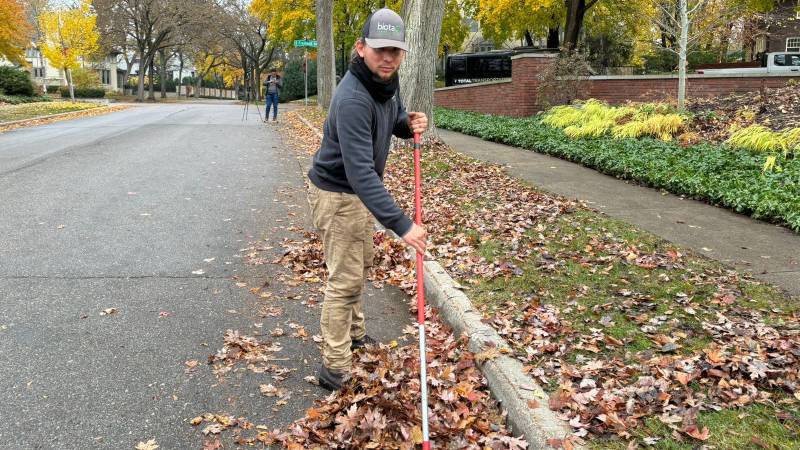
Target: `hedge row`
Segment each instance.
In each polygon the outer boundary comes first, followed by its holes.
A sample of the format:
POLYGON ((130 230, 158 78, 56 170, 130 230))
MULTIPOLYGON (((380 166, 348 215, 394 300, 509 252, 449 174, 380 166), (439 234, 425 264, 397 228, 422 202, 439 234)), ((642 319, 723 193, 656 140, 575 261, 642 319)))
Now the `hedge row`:
MULTIPOLYGON (((106 94, 105 90, 101 88, 74 88, 74 94, 75 98, 104 98, 106 94)), ((65 99, 69 99, 70 97, 69 87, 61 87, 60 90, 61 97, 65 99)))
POLYGON ((734 149, 725 145, 701 144, 685 148, 677 144, 649 138, 615 139, 609 137, 572 139, 564 135, 563 131, 543 125, 540 117, 520 118, 493 116, 436 107, 435 122, 440 127, 566 159, 619 178, 633 180, 648 186, 665 189, 673 193, 709 202, 759 219, 783 224, 800 233, 800 158, 781 161, 782 171, 763 172, 764 157, 747 151, 734 149))
POLYGON ((52 101, 52 98, 46 95, 28 96, 16 96, 0 94, 0 103, 13 104, 33 103, 40 102, 48 102, 52 101))

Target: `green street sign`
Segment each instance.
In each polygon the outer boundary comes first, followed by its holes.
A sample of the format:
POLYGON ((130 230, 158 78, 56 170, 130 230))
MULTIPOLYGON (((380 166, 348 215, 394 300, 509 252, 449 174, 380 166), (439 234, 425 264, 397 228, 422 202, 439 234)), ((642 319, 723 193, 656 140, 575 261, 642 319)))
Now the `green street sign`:
POLYGON ((294 46, 297 47, 311 47, 316 48, 317 46, 317 41, 315 40, 295 40, 294 42, 294 46))

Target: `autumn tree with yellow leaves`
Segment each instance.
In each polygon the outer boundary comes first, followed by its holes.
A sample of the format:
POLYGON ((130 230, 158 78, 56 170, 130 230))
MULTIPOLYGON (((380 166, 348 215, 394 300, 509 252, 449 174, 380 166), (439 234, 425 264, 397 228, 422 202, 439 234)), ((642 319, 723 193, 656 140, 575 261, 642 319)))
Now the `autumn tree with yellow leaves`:
POLYGON ((69 87, 70 97, 74 100, 74 88, 72 80, 71 71, 90 58, 98 49, 98 42, 99 36, 95 26, 96 22, 96 16, 92 10, 90 0, 83 0, 77 7, 57 9, 43 13, 39 19, 41 34, 39 44, 42 52, 52 66, 63 70, 69 87))
POLYGON ((26 62, 24 58, 25 48, 30 44, 31 26, 27 23, 24 7, 16 0, 0 0, 0 57, 4 58, 14 63, 24 65, 26 62))

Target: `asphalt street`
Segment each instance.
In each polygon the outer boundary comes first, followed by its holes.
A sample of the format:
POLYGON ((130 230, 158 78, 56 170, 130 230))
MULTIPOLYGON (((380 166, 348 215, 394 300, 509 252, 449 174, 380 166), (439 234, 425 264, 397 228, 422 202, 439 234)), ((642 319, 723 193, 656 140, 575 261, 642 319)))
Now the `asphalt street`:
MULTIPOLYGON (((0 449, 134 449, 137 443, 154 438, 160 449, 200 449, 203 445, 202 426, 189 425, 191 418, 207 413, 233 415, 270 429, 287 426, 327 392, 303 379, 316 373, 321 357, 312 336, 319 333, 319 307, 310 307, 305 300, 319 298, 318 285, 294 286, 279 282, 282 266, 268 263, 281 255, 280 240, 301 238, 297 228, 309 228, 301 163, 276 131, 282 124, 262 124, 253 108, 243 122, 241 105, 222 103, 137 106, 107 115, 66 121, 0 134, 0 397, 0 449), (257 373, 241 365, 221 379, 213 373, 207 359, 221 348, 226 329, 283 346, 274 355, 276 364, 289 370, 286 381, 275 380, 272 373, 257 373), (261 395, 259 386, 270 382, 289 393, 280 398, 261 395), (249 264, 246 255, 256 248, 264 265, 249 264), (297 324, 306 328, 307 339, 290 336, 297 324), (275 338, 268 331, 280 326, 287 332, 275 338), (270 294, 267 300, 251 292, 254 287, 270 294)), ((369 334, 384 341, 397 338, 411 321, 404 297, 393 289, 369 290, 366 309, 369 334)), ((229 443, 235 436, 234 430, 225 430, 220 439, 229 443)))

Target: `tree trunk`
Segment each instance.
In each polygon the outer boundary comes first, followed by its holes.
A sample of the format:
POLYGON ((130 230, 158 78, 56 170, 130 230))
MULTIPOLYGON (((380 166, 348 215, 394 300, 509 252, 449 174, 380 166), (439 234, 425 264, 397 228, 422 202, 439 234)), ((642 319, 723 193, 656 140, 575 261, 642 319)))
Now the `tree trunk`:
POLYGON ((341 70, 339 75, 339 79, 340 81, 344 76, 347 70, 348 65, 347 67, 348 62, 346 59, 345 49, 346 49, 344 42, 342 42, 340 48, 341 55, 340 56, 341 60, 340 61, 341 70))
POLYGON ((74 87, 72 80, 72 77, 71 70, 67 68, 65 68, 65 73, 68 84, 68 85, 71 101, 75 102, 74 87))
POLYGON ((198 76, 196 82, 195 90, 194 95, 195 98, 199 98, 200 94, 202 77, 201 78, 199 73, 197 74, 198 76))
POLYGON ((166 69, 167 61, 166 52, 163 48, 160 52, 160 71, 161 81, 160 85, 161 87, 160 98, 164 99, 167 97, 166 92, 166 69))
POLYGON ((400 69, 401 97, 408 111, 424 112, 428 116, 429 122, 429 136, 436 136, 432 113, 433 103, 433 94, 435 79, 435 64, 441 31, 445 0, 405 0, 402 13, 406 27, 406 41, 410 50, 400 69))
POLYGON ((563 46, 570 52, 574 51, 577 47, 578 40, 580 33, 584 16, 586 11, 586 0, 566 0, 567 11, 565 30, 564 42, 563 46))
MULTIPOLYGON (((253 78, 254 82, 255 98, 258 101, 262 101, 261 83, 262 67, 256 66, 255 70, 255 74, 253 78)), ((264 92, 263 95, 267 95, 264 92)))
POLYGON ((687 62, 688 33, 689 27, 687 0, 679 0, 680 10, 679 9, 680 19, 680 28, 679 55, 679 68, 678 91, 678 107, 679 111, 683 111, 685 107, 686 94, 687 62))
POLYGON ((155 101, 154 86, 155 82, 155 69, 154 71, 155 65, 154 61, 155 59, 155 54, 153 54, 149 61, 149 75, 150 79, 148 96, 148 100, 155 101))
POLYGON ((720 48, 717 60, 718 63, 726 62, 727 58, 728 51, 730 44, 731 37, 733 33, 734 23, 729 23, 726 28, 724 33, 720 38, 720 48))
POLYGON ((329 106, 336 86, 335 81, 335 61, 332 14, 333 14, 333 0, 316 0, 316 30, 318 46, 317 61, 317 104, 326 110, 329 106))
POLYGON ((182 52, 178 52, 179 62, 179 74, 177 88, 178 98, 180 98, 180 94, 182 83, 182 73, 184 65, 183 55, 182 52))
POLYGON ((546 43, 547 48, 555 49, 559 48, 560 42, 560 27, 553 28, 549 28, 548 30, 547 45, 546 43))
POLYGON ((123 57, 126 64, 126 69, 123 75, 122 92, 123 95, 127 95, 128 82, 130 75, 131 67, 134 61, 136 61, 136 54, 134 54, 133 58, 129 59, 128 58, 127 50, 123 52, 123 57))
POLYGON ((524 35, 525 45, 531 47, 534 45, 532 35, 531 35, 529 30, 526 29, 524 35))
POLYGON ((143 48, 140 47, 139 52, 139 61, 138 84, 137 95, 136 102, 144 102, 144 81, 146 73, 146 69, 147 65, 146 56, 143 48))

